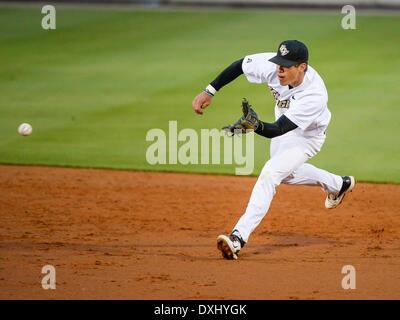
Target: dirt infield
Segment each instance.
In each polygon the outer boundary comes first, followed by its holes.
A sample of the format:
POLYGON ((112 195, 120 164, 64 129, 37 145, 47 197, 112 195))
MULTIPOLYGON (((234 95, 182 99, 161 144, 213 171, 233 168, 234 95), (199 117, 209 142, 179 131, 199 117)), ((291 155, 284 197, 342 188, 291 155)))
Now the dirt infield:
POLYGON ((330 211, 324 208, 324 194, 321 188, 280 185, 266 217, 250 238, 237 261, 223 260, 216 248, 216 237, 222 233, 228 234, 245 208, 256 178, 244 177, 83 169, 12 166, 0 166, 0 299, 400 299, 400 261, 399 246, 400 226, 399 185, 380 185, 359 183, 339 208, 330 211), (44 276, 41 272, 43 265, 53 265, 56 270, 56 290, 44 290, 40 282, 44 276), (356 270, 356 290, 344 290, 341 285, 344 276, 341 272, 343 265, 353 265, 356 270))

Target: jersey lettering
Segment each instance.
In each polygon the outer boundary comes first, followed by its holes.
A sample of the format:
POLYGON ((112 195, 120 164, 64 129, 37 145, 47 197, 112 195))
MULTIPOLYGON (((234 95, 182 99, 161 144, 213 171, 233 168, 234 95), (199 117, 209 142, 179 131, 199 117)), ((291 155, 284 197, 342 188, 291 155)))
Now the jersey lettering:
POLYGON ((269 87, 269 89, 272 95, 277 102, 277 106, 280 108, 289 108, 290 106, 290 100, 282 100, 284 101, 279 100, 280 95, 276 90, 271 87, 269 87))

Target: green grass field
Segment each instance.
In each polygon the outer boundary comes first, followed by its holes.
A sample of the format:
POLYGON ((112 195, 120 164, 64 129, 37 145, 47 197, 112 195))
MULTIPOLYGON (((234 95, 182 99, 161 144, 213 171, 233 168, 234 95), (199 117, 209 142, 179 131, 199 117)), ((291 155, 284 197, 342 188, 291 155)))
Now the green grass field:
MULTIPOLYGON (((310 49, 310 63, 323 77, 329 93, 329 107, 333 115, 324 148, 310 163, 341 175, 352 174, 362 181, 387 182, 400 183, 400 120, 398 94, 400 67, 400 16, 357 16, 357 30, 342 30, 340 13, 301 13, 260 10, 172 11, 143 10, 139 11, 71 9, 57 9, 57 30, 45 30, 41 28, 42 15, 39 8, 0 8, 0 163, 47 165, 233 174, 235 165, 149 165, 145 158, 146 150, 151 143, 145 140, 147 131, 153 128, 167 129, 169 120, 178 120, 178 129, 193 128, 199 132, 201 128, 217 128, 236 121, 241 114, 240 101, 246 96, 264 121, 273 121, 273 99, 265 85, 250 84, 243 76, 221 90, 203 116, 196 115, 191 108, 192 99, 223 69, 232 62, 248 54, 275 50, 283 39, 298 39, 304 41, 310 49), (16 131, 21 122, 32 123, 33 135, 23 138, 16 131)), ((257 136, 254 175, 258 175, 269 154, 269 140, 257 136)))

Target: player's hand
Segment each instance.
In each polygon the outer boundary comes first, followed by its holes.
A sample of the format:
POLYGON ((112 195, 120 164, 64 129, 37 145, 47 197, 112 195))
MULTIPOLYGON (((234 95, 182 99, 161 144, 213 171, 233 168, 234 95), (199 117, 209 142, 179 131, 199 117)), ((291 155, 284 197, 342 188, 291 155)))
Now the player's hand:
POLYGON ((207 106, 211 104, 212 98, 213 97, 204 92, 201 92, 200 94, 195 97, 192 103, 193 108, 196 113, 199 114, 203 114, 204 110, 207 106))
POLYGON ((242 105, 243 116, 234 124, 223 127, 222 129, 225 130, 228 136, 232 136, 234 134, 239 134, 240 132, 244 134, 249 130, 257 130, 257 129, 261 122, 260 121, 256 112, 254 111, 249 103, 246 98, 243 98, 242 105))

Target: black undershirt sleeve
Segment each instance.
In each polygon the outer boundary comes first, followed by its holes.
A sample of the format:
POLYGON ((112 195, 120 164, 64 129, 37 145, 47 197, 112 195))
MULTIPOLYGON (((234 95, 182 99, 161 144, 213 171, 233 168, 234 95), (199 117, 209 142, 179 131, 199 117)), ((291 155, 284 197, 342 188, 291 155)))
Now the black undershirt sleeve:
POLYGON ((219 74, 217 78, 210 83, 212 87, 216 89, 217 91, 221 88, 235 79, 242 74, 243 74, 242 65, 243 59, 241 59, 234 62, 219 74))
POLYGON ((255 132, 260 135, 268 138, 272 138, 283 135, 284 134, 288 132, 297 128, 298 126, 295 124, 284 115, 282 115, 276 122, 272 123, 268 123, 260 121, 260 124, 255 132))
MULTIPOLYGON (((276 122, 272 123, 268 123, 260 121, 260 126, 254 131, 258 134, 268 138, 271 138, 282 135, 288 132, 297 128, 298 126, 288 119, 286 116, 282 115, 276 122)), ((217 91, 224 86, 234 80, 243 73, 242 66, 243 58, 234 62, 220 73, 215 80, 210 83, 217 91)))

